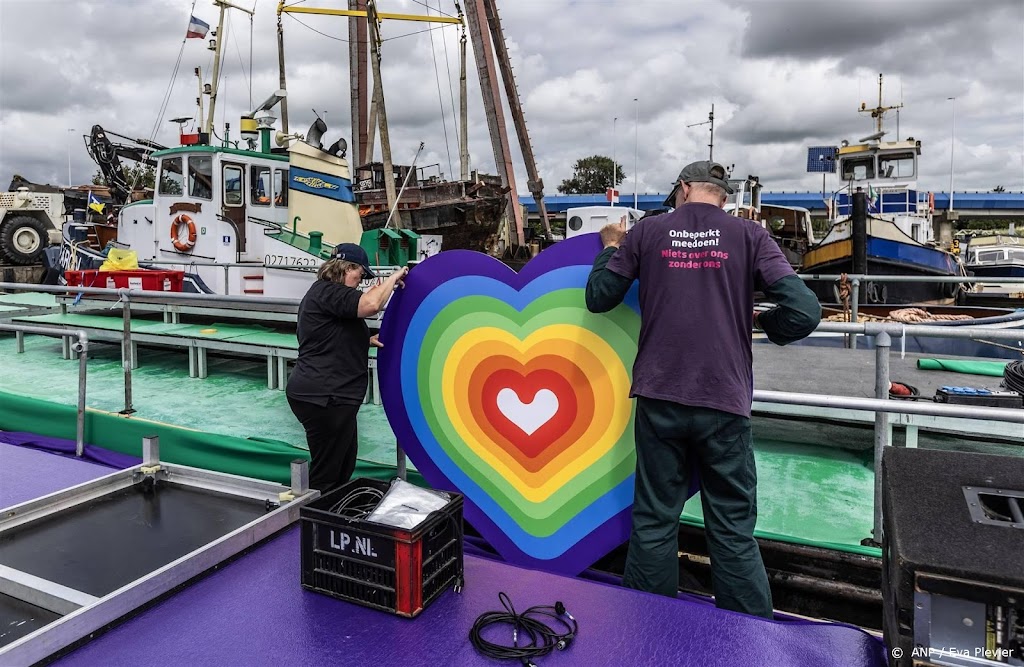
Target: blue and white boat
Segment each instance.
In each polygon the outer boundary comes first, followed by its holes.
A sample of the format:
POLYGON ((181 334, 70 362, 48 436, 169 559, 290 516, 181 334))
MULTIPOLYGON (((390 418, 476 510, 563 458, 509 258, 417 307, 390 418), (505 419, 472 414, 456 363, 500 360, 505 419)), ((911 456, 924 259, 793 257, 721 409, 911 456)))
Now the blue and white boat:
MULTIPOLYGON (((852 214, 854 193, 859 189, 868 194, 868 212, 866 242, 866 273, 880 275, 963 276, 963 268, 957 256, 941 248, 933 230, 934 195, 918 190, 917 181, 921 141, 910 137, 903 140, 883 141, 882 116, 893 107, 882 107, 880 76, 879 105, 872 110, 862 105, 861 111, 870 112, 877 121, 878 131, 854 146, 844 140, 835 157, 838 174, 845 184, 829 201, 831 226, 825 236, 805 254, 801 270, 805 274, 828 274, 855 273, 852 214)), ((865 300, 869 303, 944 303, 955 299, 959 286, 953 283, 916 282, 888 283, 866 281, 865 300)), ((822 302, 839 302, 833 283, 811 282, 822 302)))

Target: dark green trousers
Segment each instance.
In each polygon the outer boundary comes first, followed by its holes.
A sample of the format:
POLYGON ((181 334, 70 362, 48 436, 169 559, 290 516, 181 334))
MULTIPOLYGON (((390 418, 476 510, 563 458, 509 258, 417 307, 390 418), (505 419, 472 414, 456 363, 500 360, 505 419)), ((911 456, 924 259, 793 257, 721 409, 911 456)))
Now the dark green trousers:
POLYGON ((635 423, 637 462, 631 535, 624 575, 624 586, 673 597, 677 596, 679 579, 678 528, 694 463, 699 471, 701 495, 716 607, 772 618, 772 602, 766 573, 753 532, 756 521, 756 475, 749 418, 707 408, 687 406, 638 396, 635 423))

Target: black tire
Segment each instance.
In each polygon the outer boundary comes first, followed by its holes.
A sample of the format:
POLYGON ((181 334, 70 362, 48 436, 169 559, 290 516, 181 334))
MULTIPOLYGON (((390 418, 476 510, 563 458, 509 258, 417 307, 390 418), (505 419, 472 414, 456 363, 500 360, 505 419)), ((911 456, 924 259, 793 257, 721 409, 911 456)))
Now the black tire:
POLYGON ((48 231, 45 224, 30 216, 22 215, 9 218, 0 224, 0 253, 7 262, 20 265, 29 265, 39 263, 44 250, 49 244, 48 231))

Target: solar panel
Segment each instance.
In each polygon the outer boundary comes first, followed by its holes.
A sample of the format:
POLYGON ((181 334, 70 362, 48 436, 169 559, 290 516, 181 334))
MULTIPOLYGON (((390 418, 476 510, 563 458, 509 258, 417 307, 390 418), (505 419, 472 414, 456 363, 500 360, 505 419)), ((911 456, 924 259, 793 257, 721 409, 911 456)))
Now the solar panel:
POLYGON ((834 173, 836 170, 836 158, 838 149, 833 146, 808 147, 807 166, 806 172, 829 173, 834 173))

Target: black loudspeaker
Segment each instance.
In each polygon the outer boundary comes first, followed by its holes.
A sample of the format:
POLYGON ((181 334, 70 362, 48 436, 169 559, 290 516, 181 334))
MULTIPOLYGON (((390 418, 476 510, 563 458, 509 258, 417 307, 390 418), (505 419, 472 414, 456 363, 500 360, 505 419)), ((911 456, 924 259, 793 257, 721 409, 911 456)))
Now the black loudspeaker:
POLYGON ((882 468, 883 502, 883 629, 892 665, 901 667, 924 666, 1024 665, 1024 457, 890 447, 884 452, 882 468))

